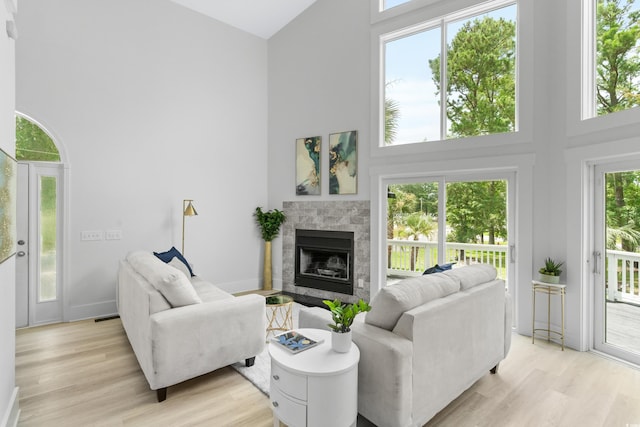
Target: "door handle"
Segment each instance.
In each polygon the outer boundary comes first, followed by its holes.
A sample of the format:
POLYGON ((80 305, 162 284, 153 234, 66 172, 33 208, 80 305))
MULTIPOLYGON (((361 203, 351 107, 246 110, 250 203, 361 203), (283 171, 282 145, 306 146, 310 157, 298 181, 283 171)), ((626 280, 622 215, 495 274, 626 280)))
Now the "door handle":
POLYGON ((593 262, 594 260, 593 273, 596 274, 600 274, 600 263, 601 253, 598 251, 594 251, 593 254, 593 262))
POLYGON ((23 240, 18 240, 17 244, 20 245, 24 245, 25 243, 25 241, 23 240))
POLYGON ((24 257, 26 254, 26 252, 24 251, 19 251, 18 253, 17 251, 17 256, 20 257, 24 257))

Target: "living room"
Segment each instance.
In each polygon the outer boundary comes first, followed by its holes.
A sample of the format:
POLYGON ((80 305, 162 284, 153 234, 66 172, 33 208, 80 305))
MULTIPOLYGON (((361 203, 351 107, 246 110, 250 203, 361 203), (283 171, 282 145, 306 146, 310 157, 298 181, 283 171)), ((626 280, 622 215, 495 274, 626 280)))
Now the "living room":
MULTIPOLYGON (((378 51, 371 39, 386 28, 372 17, 375 1, 316 1, 275 35, 264 39, 171 2, 146 0, 102 2, 19 0, 15 20, 19 34, 15 40, 3 36, 0 44, 1 124, 0 149, 14 153, 15 111, 36 121, 51 134, 60 151, 65 169, 65 248, 62 322, 111 316, 117 312, 115 290, 118 262, 132 249, 162 251, 182 243, 182 199, 193 199, 199 215, 186 220, 185 253, 197 273, 232 293, 261 287, 262 242, 252 214, 256 206, 282 209, 284 202, 369 202, 371 207, 371 265, 366 287, 372 296, 382 284, 386 189, 389 182, 449 174, 511 174, 515 175, 514 276, 509 286, 513 296, 516 334, 531 335, 531 283, 546 256, 565 261, 563 280, 567 285, 566 314, 566 346, 579 351, 593 350, 593 297, 591 272, 589 167, 606 161, 640 159, 638 108, 582 121, 581 90, 581 0, 519 0, 519 132, 405 146, 380 147, 374 101, 379 95, 375 57, 378 51), (320 134, 325 145, 331 133, 358 130, 358 182, 356 195, 329 195, 327 173, 323 173, 320 196, 295 196, 295 139, 320 134), (120 230, 121 240, 82 241, 80 235, 87 230, 120 230)), ((18 401, 15 380, 15 288, 15 256, 0 264, 0 344, 0 420, 8 420, 18 401)), ((476 0, 422 1, 426 6, 416 15, 438 16, 481 3, 476 0)), ((274 285, 283 288, 283 240, 274 240, 274 285)), ((8 8, 1 8, 3 21, 13 20, 8 8)), ((328 170, 328 158, 324 155, 321 171, 328 170)))

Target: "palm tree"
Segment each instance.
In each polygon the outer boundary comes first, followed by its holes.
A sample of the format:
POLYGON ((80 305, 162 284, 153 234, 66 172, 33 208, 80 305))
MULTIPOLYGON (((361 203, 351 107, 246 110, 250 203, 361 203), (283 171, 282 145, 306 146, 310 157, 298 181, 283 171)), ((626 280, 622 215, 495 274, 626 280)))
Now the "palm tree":
MULTIPOLYGON (((394 239, 395 226, 402 222, 402 215, 406 213, 410 213, 415 211, 416 197, 414 194, 401 191, 397 186, 389 186, 389 190, 388 193, 392 193, 394 197, 388 197, 387 220, 387 239, 390 240, 394 239)), ((392 253, 390 244, 388 247, 388 265, 390 268, 392 259, 391 254, 392 253)))
POLYGON ((627 246, 632 246, 635 250, 640 244, 640 231, 634 229, 635 223, 632 221, 620 227, 607 226, 607 248, 613 250, 617 249, 617 243, 621 241, 627 243, 627 246))
MULTIPOLYGON (((437 228, 437 223, 435 219, 432 215, 419 212, 414 212, 406 217, 404 225, 405 225, 404 233, 402 234, 408 238, 412 236, 414 241, 418 241, 420 236, 430 237, 437 228)), ((411 260, 410 258, 411 271, 415 271, 416 257, 417 253, 415 247, 412 247, 411 252, 411 260)))

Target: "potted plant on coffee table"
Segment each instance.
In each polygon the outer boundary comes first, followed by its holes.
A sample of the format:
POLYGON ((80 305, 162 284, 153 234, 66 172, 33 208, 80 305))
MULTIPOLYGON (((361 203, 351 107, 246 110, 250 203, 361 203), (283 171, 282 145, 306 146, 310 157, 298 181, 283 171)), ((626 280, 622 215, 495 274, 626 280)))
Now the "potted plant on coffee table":
POLYGON ((271 244, 272 240, 278 236, 281 225, 285 222, 286 218, 285 214, 277 209, 264 212, 262 211, 261 207, 257 207, 254 213, 257 222, 260 228, 262 237, 265 242, 264 249, 263 283, 263 290, 272 290, 272 253, 271 244))
POLYGON ((560 268, 563 264, 563 262, 556 262, 551 258, 547 258, 543 267, 539 269, 540 279, 541 282, 549 283, 554 284, 558 284, 562 271, 560 268))
POLYGON ((350 328, 356 316, 361 313, 371 311, 371 306, 361 298, 357 303, 351 304, 342 303, 338 298, 333 301, 324 299, 323 303, 328 306, 331 312, 333 323, 327 324, 332 330, 332 349, 337 352, 345 353, 350 350, 352 339, 352 333, 350 328))

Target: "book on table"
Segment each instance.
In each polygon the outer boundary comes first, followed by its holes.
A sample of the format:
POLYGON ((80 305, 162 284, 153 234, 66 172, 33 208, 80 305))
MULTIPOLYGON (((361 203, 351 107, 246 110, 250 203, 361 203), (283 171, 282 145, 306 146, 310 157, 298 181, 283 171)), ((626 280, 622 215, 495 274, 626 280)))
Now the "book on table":
POLYGON ((314 347, 323 342, 323 340, 314 340, 296 331, 288 331, 271 338, 275 343, 284 348, 291 353, 296 354, 308 349, 314 347))

